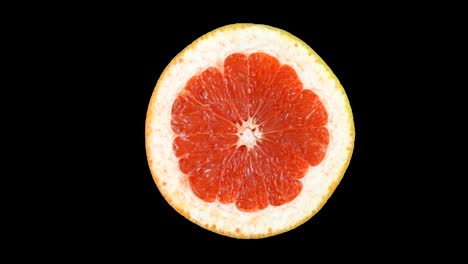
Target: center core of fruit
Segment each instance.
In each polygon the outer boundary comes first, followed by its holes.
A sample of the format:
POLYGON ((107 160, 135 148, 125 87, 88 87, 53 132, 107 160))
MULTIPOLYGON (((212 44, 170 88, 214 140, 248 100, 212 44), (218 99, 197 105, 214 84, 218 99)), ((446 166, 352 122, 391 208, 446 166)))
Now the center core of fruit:
POLYGON ((259 130, 257 125, 255 124, 251 118, 247 121, 244 121, 242 125, 238 126, 238 130, 239 130, 238 134, 239 138, 238 145, 239 146, 245 145, 248 149, 252 149, 256 144, 257 140, 261 140, 262 134, 259 130))
POLYGON ((245 131, 240 133, 240 144, 249 146, 253 146, 255 144, 256 140, 256 138, 253 133, 251 129, 249 128, 248 127, 245 131))

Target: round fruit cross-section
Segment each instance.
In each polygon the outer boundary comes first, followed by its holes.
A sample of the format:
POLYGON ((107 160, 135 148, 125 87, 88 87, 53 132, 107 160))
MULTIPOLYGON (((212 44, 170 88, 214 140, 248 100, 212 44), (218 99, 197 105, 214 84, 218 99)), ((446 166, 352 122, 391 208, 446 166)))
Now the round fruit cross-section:
POLYGON ((239 238, 259 238, 286 232, 310 219, 326 202, 343 176, 352 155, 354 140, 354 128, 351 109, 344 90, 332 72, 313 50, 297 38, 282 30, 264 25, 246 24, 234 24, 217 29, 196 40, 173 59, 159 79, 149 105, 146 123, 146 146, 149 165, 158 189, 173 208, 193 222, 216 233, 239 238))

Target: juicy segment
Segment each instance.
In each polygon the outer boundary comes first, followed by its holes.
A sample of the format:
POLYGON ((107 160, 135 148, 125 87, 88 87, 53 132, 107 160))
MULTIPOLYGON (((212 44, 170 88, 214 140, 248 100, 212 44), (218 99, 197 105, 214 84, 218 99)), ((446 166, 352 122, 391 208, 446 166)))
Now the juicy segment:
POLYGON ((234 203, 240 211, 254 212, 265 208, 269 205, 278 206, 292 201, 302 190, 301 178, 305 175, 309 167, 317 165, 324 159, 329 142, 329 133, 326 127, 327 121, 327 111, 316 94, 309 90, 303 89, 302 83, 293 68, 288 65, 281 65, 277 59, 264 53, 254 53, 249 55, 234 53, 225 59, 223 69, 212 67, 191 78, 173 104, 171 126, 176 135, 173 144, 174 153, 179 159, 179 169, 187 175, 194 194, 206 202, 218 201, 225 204, 234 203), (247 140, 239 140, 247 132, 249 145, 242 144, 247 140))

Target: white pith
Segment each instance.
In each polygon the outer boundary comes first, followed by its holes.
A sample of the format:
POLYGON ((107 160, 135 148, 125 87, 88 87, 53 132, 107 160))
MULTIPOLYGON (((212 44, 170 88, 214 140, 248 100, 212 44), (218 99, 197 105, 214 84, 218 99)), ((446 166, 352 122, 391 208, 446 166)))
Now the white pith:
MULTIPOLYGON (((286 32, 260 25, 247 25, 249 26, 227 28, 211 32, 209 36, 199 39, 177 57, 165 71, 158 82, 148 113, 146 128, 148 161, 159 190, 172 206, 193 222, 213 231, 236 237, 261 237, 287 230, 302 223, 318 211, 340 180, 348 164, 354 141, 354 134, 353 122, 346 95, 331 71, 324 66, 317 55, 303 43, 286 32), (283 64, 287 64, 295 69, 303 83, 305 89, 310 89, 319 96, 328 113, 328 121, 327 128, 330 134, 330 143, 324 160, 318 165, 310 168, 302 179, 303 189, 296 199, 281 206, 269 206, 263 210, 253 213, 240 212, 234 204, 208 203, 201 200, 191 191, 187 176, 180 172, 172 144, 175 135, 171 128, 171 111, 174 100, 190 78, 209 67, 215 66, 222 70, 224 59, 229 55, 238 52, 248 54, 256 52, 264 52, 275 57, 283 64)), ((261 132, 246 124, 238 142, 251 145, 261 138, 261 132)))
POLYGON ((238 131, 239 140, 237 144, 239 146, 245 145, 248 149, 253 149, 256 144, 257 140, 261 140, 262 136, 262 134, 259 129, 257 123, 256 125, 251 117, 247 121, 243 121, 241 125, 238 125, 238 127, 239 133, 238 131))

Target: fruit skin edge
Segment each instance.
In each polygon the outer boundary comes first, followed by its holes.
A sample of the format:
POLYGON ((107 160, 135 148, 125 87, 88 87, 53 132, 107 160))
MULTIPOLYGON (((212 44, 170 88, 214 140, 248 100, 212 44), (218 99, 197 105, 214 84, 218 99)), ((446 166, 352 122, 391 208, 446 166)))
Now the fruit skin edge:
MULTIPOLYGON (((277 32, 299 43, 310 52, 310 56, 314 57, 317 61, 332 78, 335 83, 335 87, 339 89, 345 101, 346 111, 349 115, 347 119, 349 120, 351 141, 349 142, 347 159, 343 164, 339 174, 335 177, 335 181, 329 185, 328 192, 323 196, 320 204, 306 217, 302 218, 302 220, 284 228, 265 233, 251 234, 247 234, 232 232, 227 232, 204 224, 190 217, 188 213, 182 208, 176 206, 172 199, 162 192, 160 192, 163 197, 171 206, 175 210, 191 222, 196 224, 201 227, 212 232, 229 237, 243 239, 255 239, 273 236, 292 230, 310 220, 316 213, 320 211, 334 192, 341 181, 350 163, 354 149, 355 137, 355 126, 351 107, 346 92, 336 76, 330 68, 316 52, 312 48, 299 38, 284 30, 267 25, 248 23, 237 23, 223 26, 215 29, 201 36, 187 46, 172 59, 161 74, 151 96, 147 113, 145 128, 145 145, 148 163, 151 164, 149 153, 150 153, 148 142, 149 134, 149 126, 154 120, 152 112, 159 89, 159 80, 164 78, 169 68, 176 64, 179 58, 183 57, 186 51, 190 50, 199 42, 209 37, 219 31, 230 30, 236 28, 244 28, 252 26, 260 26, 277 32)), ((161 184, 151 165, 149 166, 153 179, 158 189, 161 190, 161 184)))

